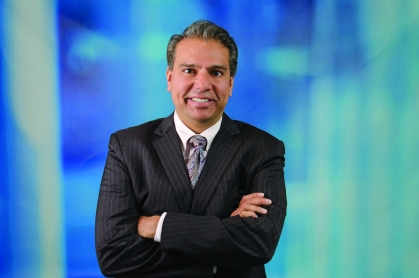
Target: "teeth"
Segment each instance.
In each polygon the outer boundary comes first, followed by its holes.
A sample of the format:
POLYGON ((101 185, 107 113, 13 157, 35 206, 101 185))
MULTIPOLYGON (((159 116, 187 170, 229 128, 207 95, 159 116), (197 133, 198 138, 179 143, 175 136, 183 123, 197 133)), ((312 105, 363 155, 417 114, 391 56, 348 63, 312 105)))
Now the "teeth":
POLYGON ((210 100, 206 99, 196 98, 192 98, 193 101, 203 103, 203 102, 207 102, 210 100))

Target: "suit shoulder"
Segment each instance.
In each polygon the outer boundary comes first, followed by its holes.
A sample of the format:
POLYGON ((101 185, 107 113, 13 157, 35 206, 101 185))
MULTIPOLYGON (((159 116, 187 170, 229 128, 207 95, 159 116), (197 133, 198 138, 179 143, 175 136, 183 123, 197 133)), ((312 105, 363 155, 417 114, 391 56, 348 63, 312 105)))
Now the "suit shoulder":
POLYGON ((125 140, 130 139, 130 140, 150 138, 152 137, 155 131, 160 125, 164 119, 162 118, 151 121, 135 126, 123 129, 117 131, 112 135, 114 135, 120 140, 125 140))
POLYGON ((283 142, 269 133, 265 131, 247 123, 241 121, 235 120, 234 121, 240 132, 239 136, 243 138, 244 139, 254 139, 260 141, 264 141, 283 145, 283 142))

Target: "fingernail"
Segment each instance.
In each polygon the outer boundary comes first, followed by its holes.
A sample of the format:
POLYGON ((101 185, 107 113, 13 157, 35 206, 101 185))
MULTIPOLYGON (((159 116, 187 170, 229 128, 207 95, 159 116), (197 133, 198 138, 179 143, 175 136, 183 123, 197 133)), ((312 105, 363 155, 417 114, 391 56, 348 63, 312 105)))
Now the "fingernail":
POLYGON ((258 193, 259 198, 260 197, 263 197, 264 195, 264 193, 258 193))
POLYGON ((262 213, 266 213, 268 211, 266 209, 262 209, 262 213))
POLYGON ((266 199, 265 203, 266 201, 266 204, 271 204, 273 202, 269 199, 266 199))

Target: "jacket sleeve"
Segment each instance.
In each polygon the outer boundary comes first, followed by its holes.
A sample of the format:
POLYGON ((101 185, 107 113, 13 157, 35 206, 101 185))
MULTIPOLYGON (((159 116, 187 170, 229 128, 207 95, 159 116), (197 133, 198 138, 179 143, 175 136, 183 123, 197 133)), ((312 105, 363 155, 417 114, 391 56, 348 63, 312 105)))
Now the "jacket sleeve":
POLYGON ((133 189, 131 178, 117 135, 113 134, 110 139, 108 155, 101 183, 96 215, 95 232, 95 239, 97 256, 100 268, 102 272, 105 276, 110 276, 141 275, 141 277, 153 277, 151 273, 165 269, 170 269, 177 264, 186 267, 193 262, 197 262, 181 254, 175 254, 168 252, 164 253, 159 250, 160 244, 151 239, 146 239, 140 236, 137 232, 137 222, 141 211, 137 206, 137 201, 133 189))
POLYGON ((286 214, 287 205, 283 170, 285 147, 281 141, 277 140, 269 149, 257 150, 257 154, 252 155, 252 160, 247 170, 252 171, 251 177, 247 194, 254 192, 263 192, 267 198, 272 199, 272 204, 267 207, 267 215, 262 215, 257 218, 242 218, 238 216, 221 219, 214 216, 197 216, 189 214, 175 213, 168 212, 163 224, 161 243, 161 250, 173 250, 209 264, 231 268, 247 268, 267 263, 273 256, 280 237, 286 214))

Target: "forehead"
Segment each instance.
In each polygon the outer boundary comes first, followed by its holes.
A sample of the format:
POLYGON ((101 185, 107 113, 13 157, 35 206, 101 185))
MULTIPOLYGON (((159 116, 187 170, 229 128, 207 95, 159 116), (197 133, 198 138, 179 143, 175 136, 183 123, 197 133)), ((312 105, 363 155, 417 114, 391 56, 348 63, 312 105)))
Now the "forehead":
POLYGON ((228 68, 229 62, 229 50, 222 44, 214 40, 206 40, 199 38, 188 38, 180 41, 176 47, 175 54, 175 59, 174 63, 177 64, 187 63, 191 62, 195 63, 201 61, 206 63, 211 62, 215 64, 221 64, 228 68))

